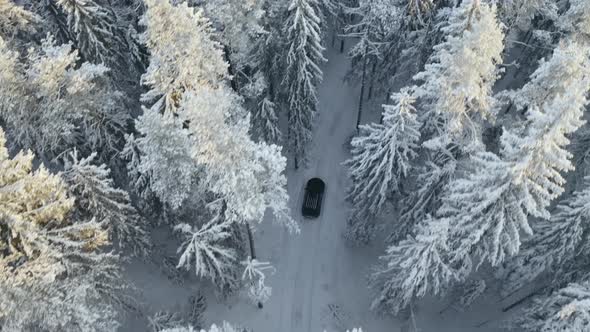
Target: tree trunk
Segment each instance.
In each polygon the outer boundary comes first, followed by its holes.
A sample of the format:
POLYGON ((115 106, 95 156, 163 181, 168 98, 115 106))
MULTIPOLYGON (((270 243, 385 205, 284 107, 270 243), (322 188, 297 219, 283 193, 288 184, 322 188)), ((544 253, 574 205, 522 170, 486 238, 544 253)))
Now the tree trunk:
POLYGON ((236 92, 238 92, 238 88, 236 80, 237 79, 234 68, 230 60, 230 50, 229 48, 226 44, 223 48, 224 52, 224 56, 225 60, 228 64, 228 73, 229 73, 231 77, 230 84, 232 89, 236 92))
POLYGON ((297 170, 299 167, 298 162, 298 158, 296 155, 294 158, 294 168, 297 170))
POLYGON ((247 221, 246 223, 246 228, 248 236, 249 242, 250 253, 251 259, 256 259, 255 249, 254 245, 253 236, 250 225, 247 221))
POLYGON ((373 90, 374 84, 374 79, 376 68, 377 63, 378 62, 374 61, 372 66, 370 78, 370 82, 367 96, 367 100, 370 100, 372 97, 373 90))
POLYGON ((366 70, 367 58, 365 54, 363 61, 362 73, 361 86, 359 101, 357 118, 356 127, 358 133, 362 112, 363 98, 365 86, 366 76, 366 70))

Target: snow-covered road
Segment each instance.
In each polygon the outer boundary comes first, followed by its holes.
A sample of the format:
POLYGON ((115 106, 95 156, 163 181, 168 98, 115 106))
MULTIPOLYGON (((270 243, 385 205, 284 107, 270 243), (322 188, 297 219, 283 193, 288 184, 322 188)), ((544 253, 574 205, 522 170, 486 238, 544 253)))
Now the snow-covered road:
MULTIPOLYGON (((383 253, 383 248, 350 248, 346 246, 342 236, 346 223, 348 205, 345 201, 347 174, 346 169, 340 164, 350 156, 345 144, 354 133, 357 113, 359 88, 350 86, 343 82, 343 77, 349 67, 349 61, 346 56, 330 48, 326 53, 329 61, 324 67, 324 80, 319 89, 319 107, 320 117, 316 128, 307 167, 298 170, 288 169, 288 190, 290 194, 292 214, 300 223, 301 233, 297 235, 289 234, 286 230, 267 220, 258 227, 255 234, 255 240, 258 259, 271 262, 277 269, 276 274, 267 277, 267 284, 273 288, 273 295, 261 310, 244 299, 230 299, 231 305, 209 303, 206 319, 210 324, 224 320, 242 325, 257 332, 341 332, 360 326, 367 332, 404 332, 415 331, 409 321, 401 322, 392 318, 379 317, 369 310, 372 293, 367 287, 367 276, 379 255, 383 253), (301 203, 305 181, 313 177, 321 177, 327 185, 321 217, 308 220, 301 217, 301 203)), ((497 325, 486 321, 500 321, 501 314, 498 309, 501 305, 494 297, 486 295, 485 301, 464 312, 459 312, 452 309, 440 315, 440 309, 447 306, 445 300, 425 299, 416 306, 416 326, 420 332, 493 332, 500 331, 497 325)), ((379 110, 374 107, 365 117, 375 119, 379 110)))
POLYGON ((255 233, 257 252, 260 260, 269 260, 277 269, 277 273, 267 278, 269 285, 273 287, 273 295, 262 310, 241 302, 229 308, 213 310, 220 318, 242 324, 258 332, 299 332, 344 331, 355 326, 363 326, 368 332, 395 331, 398 324, 390 320, 382 320, 369 312, 370 294, 367 289, 366 274, 378 253, 346 247, 341 235, 346 224, 347 208, 345 201, 346 169, 340 164, 349 156, 344 144, 354 132, 357 113, 358 89, 348 86, 342 79, 350 65, 346 56, 330 49, 328 55, 329 62, 324 66, 324 80, 319 89, 319 120, 316 128, 307 167, 297 170, 289 169, 288 174, 288 189, 291 196, 292 215, 300 222, 301 234, 294 235, 270 222, 263 223, 255 233), (321 217, 310 220, 301 218, 300 209, 304 184, 310 177, 321 177, 327 185, 321 217))

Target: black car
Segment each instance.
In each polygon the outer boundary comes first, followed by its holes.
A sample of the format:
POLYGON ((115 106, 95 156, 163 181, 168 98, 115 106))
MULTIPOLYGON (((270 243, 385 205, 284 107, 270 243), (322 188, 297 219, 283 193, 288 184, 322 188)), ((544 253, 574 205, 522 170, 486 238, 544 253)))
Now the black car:
POLYGON ((321 179, 317 178, 311 178, 307 183, 305 190, 305 194, 303 200, 302 215, 307 218, 315 218, 319 217, 321 210, 322 201, 325 189, 325 184, 321 179))

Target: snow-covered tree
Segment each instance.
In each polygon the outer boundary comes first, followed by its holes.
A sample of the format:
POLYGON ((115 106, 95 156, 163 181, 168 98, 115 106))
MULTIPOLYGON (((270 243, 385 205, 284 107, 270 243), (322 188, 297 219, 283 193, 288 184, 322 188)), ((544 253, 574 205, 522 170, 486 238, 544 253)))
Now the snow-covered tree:
POLYGON ((414 186, 407 189, 408 193, 400 202, 400 210, 398 218, 392 227, 391 232, 388 237, 388 242, 392 243, 396 243, 406 238, 408 234, 413 234, 415 225, 419 223, 425 218, 427 214, 433 211, 437 211, 442 204, 442 199, 447 185, 453 179, 457 165, 456 160, 450 155, 442 154, 435 154, 433 160, 426 161, 425 165, 416 167, 415 173, 417 173, 414 186))
POLYGON ((0 38, 10 39, 20 31, 33 32, 35 28, 33 23, 40 19, 35 14, 16 4, 11 0, 0 0, 0 38))
MULTIPOLYGON (((586 257, 590 254, 589 238, 590 234, 590 188, 586 187, 582 190, 574 192, 572 196, 559 203, 549 220, 540 220, 533 226, 536 235, 526 242, 522 251, 514 260, 510 261, 504 274, 507 281, 506 290, 511 291, 515 289, 520 289, 543 274, 548 274, 554 277, 554 283, 558 285, 570 280, 572 275, 579 275, 586 272, 579 268, 584 268, 587 261, 586 257)), ((590 184, 590 178, 586 178, 586 185, 590 184)))
POLYGON ((256 143, 251 140, 248 133, 249 125, 249 118, 241 106, 239 97, 226 87, 215 89, 203 87, 194 92, 186 94, 181 106, 180 115, 190 122, 190 128, 192 144, 192 157, 204 170, 204 183, 209 190, 224 199, 227 204, 226 217, 236 221, 261 221, 267 208, 271 209, 279 221, 293 229, 297 228, 290 216, 287 204, 288 195, 285 189, 286 179, 282 173, 286 165, 286 159, 281 155, 279 147, 262 142, 256 143))
POLYGON ((445 204, 438 213, 450 219, 451 240, 457 244, 452 247, 459 259, 468 259, 473 254, 482 260, 487 260, 493 265, 499 264, 509 256, 517 254, 520 248, 522 234, 532 235, 533 231, 528 221, 528 215, 540 218, 550 218, 546 207, 563 192, 564 177, 559 173, 572 170, 571 155, 565 148, 569 143, 567 136, 575 131, 584 123, 581 119, 584 108, 588 102, 586 96, 590 88, 590 66, 589 49, 571 42, 556 49, 553 58, 541 65, 532 78, 521 90, 515 93, 515 104, 519 107, 527 107, 527 121, 525 130, 505 131, 502 137, 502 159, 489 152, 480 153, 472 158, 473 168, 466 176, 451 182, 445 204), (562 79, 547 83, 548 75, 562 79))
MULTIPOLYGON (((436 222, 430 222, 426 225, 440 224, 448 227, 433 232, 423 226, 416 231, 416 238, 427 239, 430 246, 439 245, 441 249, 437 254, 441 261, 421 259, 419 255, 413 258, 407 258, 409 250, 404 247, 405 241, 388 249, 393 268, 400 270, 414 271, 404 259, 419 261, 423 273, 432 273, 438 280, 430 291, 436 295, 450 279, 449 275, 461 280, 474 268, 473 259, 480 264, 487 261, 495 266, 519 252, 522 234, 532 235, 533 231, 528 220, 529 214, 542 219, 550 217, 547 208, 551 201, 562 193, 564 180, 560 173, 571 169, 571 156, 564 148, 569 142, 566 136, 583 124, 581 119, 583 110, 587 103, 586 95, 590 87, 587 50, 574 43, 561 45, 555 52, 554 58, 542 64, 530 82, 522 88, 518 97, 523 99, 520 103, 528 108, 526 127, 522 130, 505 131, 502 137, 501 158, 490 152, 480 152, 471 156, 469 168, 465 171, 465 175, 454 180, 450 183, 443 201, 443 205, 437 212, 436 222), (570 84, 564 92, 562 81, 556 80, 551 87, 542 78, 550 72, 553 77, 561 77, 570 84), (460 274, 452 274, 444 269, 450 265, 459 270, 460 274), (564 69, 572 73, 573 78, 562 76, 564 69), (434 239, 428 239, 425 235, 438 234, 434 239)), ((422 296, 429 289, 425 287, 418 292, 414 283, 423 280, 390 271, 383 274, 389 278, 389 286, 376 303, 389 303, 395 313, 415 296, 422 296)))
MULTIPOLYGON (((180 137, 179 131, 184 133, 187 141, 179 142, 174 151, 181 151, 182 156, 175 158, 188 162, 191 157, 196 165, 187 169, 184 174, 196 174, 197 169, 203 186, 227 204, 225 211, 226 218, 233 221, 261 221, 266 209, 270 208, 277 217, 289 226, 296 226, 288 214, 286 180, 282 173, 286 163, 277 146, 253 142, 249 136, 250 123, 248 115, 242 106, 242 100, 227 84, 227 67, 218 43, 211 40, 211 26, 201 13, 183 3, 175 7, 163 0, 149 0, 147 12, 142 21, 147 28, 144 38, 152 54, 152 63, 143 79, 152 89, 143 97, 144 101, 156 101, 151 109, 153 121, 158 121, 157 112, 161 110, 172 119, 178 116, 178 123, 169 125, 177 127, 168 129, 180 137)), ((152 154, 162 154, 156 148, 152 154)), ((165 142, 165 131, 161 137, 165 142)))
POLYGON ((279 127, 278 118, 281 102, 278 93, 278 87, 281 82, 284 62, 279 56, 283 53, 282 46, 283 40, 282 31, 283 15, 286 11, 287 0, 267 2, 263 19, 265 32, 254 40, 249 56, 249 68, 252 73, 244 78, 248 81, 240 86, 240 93, 245 97, 247 107, 251 110, 253 134, 268 143, 279 143, 283 137, 279 127))
POLYGON ((253 123, 253 128, 257 136, 261 138, 266 142, 270 144, 273 143, 278 144, 281 140, 281 131, 279 127, 277 110, 277 106, 275 102, 271 101, 270 96, 264 96, 258 103, 252 117, 253 123))
POLYGON ((590 283, 587 281, 577 283, 573 283, 552 293, 536 298, 533 303, 525 308, 523 313, 514 318, 513 327, 520 331, 541 332, 548 332, 559 331, 568 332, 585 331, 590 328, 590 283))
POLYGON ((569 8, 564 14, 560 16, 556 24, 561 30, 572 34, 577 35, 581 38, 580 42, 585 41, 590 43, 590 4, 588 1, 580 0, 569 0, 569 8))
POLYGON ((97 64, 103 64, 113 69, 116 69, 115 74, 125 70, 134 63, 125 60, 131 58, 123 28, 126 28, 120 16, 124 13, 118 13, 117 8, 110 3, 105 3, 95 0, 57 0, 56 2, 67 15, 67 23, 72 35, 75 39, 76 47, 85 61, 97 64))
POLYGON ((56 45, 52 36, 42 41, 40 49, 32 49, 28 52, 25 63, 19 62, 19 55, 0 40, 0 109, 0 118, 6 123, 8 136, 20 147, 31 149, 40 155, 52 157, 70 148, 76 147, 83 152, 97 151, 103 161, 119 150, 129 119, 129 113, 124 110, 121 100, 121 94, 114 90, 106 77, 108 69, 102 65, 95 65, 87 63, 78 64, 79 59, 76 51, 72 51, 71 45, 56 45))
POLYGON ((378 293, 371 305, 372 309, 389 312, 395 314, 404 309, 417 297, 422 297, 427 293, 437 295, 445 292, 449 285, 460 278, 462 271, 456 269, 449 264, 448 247, 448 222, 443 219, 434 219, 429 216, 419 225, 415 237, 410 236, 398 244, 388 247, 384 256, 380 257, 383 262, 371 276, 372 282, 378 293))
POLYGON ((286 61, 285 74, 283 82, 283 94, 287 101, 289 123, 288 136, 288 145, 293 153, 296 169, 305 159, 306 149, 312 137, 312 128, 315 121, 318 100, 317 95, 317 87, 322 79, 323 73, 319 66, 326 60, 323 55, 324 48, 321 43, 320 18, 317 0, 292 0, 288 8, 288 16, 285 23, 284 34, 286 39, 284 47, 287 53, 285 57, 286 61))
POLYGON ((427 64, 424 71, 413 78, 424 83, 416 89, 416 96, 427 105, 427 118, 435 132, 431 145, 443 147, 452 142, 467 149, 479 144, 481 124, 484 119, 494 119, 491 106, 495 102, 491 96, 493 86, 498 76, 499 70, 497 66, 502 59, 504 33, 496 19, 496 7, 476 0, 462 1, 460 6, 451 11, 448 24, 442 30, 447 36, 444 42, 435 47, 435 52, 432 56, 432 63, 427 64), (443 125, 431 123, 441 121, 443 125))
MULTIPOLYGON (((347 37, 357 39, 356 43, 348 52, 351 57, 352 64, 351 73, 356 77, 362 76, 362 71, 367 71, 374 66, 378 65, 384 53, 398 40, 395 38, 402 34, 404 7, 402 3, 406 1, 376 0, 359 0, 355 7, 345 9, 346 14, 357 16, 360 19, 351 23, 344 29, 347 37)), ((375 75, 375 70, 371 70, 371 76, 375 75)))
POLYGON ((117 242, 120 248, 131 248, 134 254, 141 256, 148 256, 150 243, 143 221, 135 209, 131 204, 129 196, 126 191, 116 188, 110 176, 110 171, 104 164, 97 166, 92 164, 96 156, 95 152, 86 158, 79 158, 75 151, 65 161, 65 168, 63 176, 69 186, 68 190, 72 196, 77 197, 76 204, 78 211, 82 216, 94 218, 108 230, 111 237, 111 242, 117 242))
POLYGON ((216 87, 228 78, 227 69, 228 65, 223 59, 222 45, 212 39, 213 30, 210 23, 201 10, 191 8, 185 3, 174 6, 167 0, 146 0, 148 9, 139 23, 147 29, 140 38, 150 52, 150 64, 146 72, 142 77, 142 83, 150 89, 142 97, 143 102, 150 105, 157 111, 163 110, 174 113, 178 107, 184 93, 201 85, 206 85, 216 87))
POLYGON ((251 0, 247 1, 237 0, 209 0, 204 3, 203 7, 207 15, 215 24, 220 32, 220 40, 226 47, 228 53, 229 61, 232 66, 232 74, 236 74, 244 69, 249 63, 249 55, 251 54, 254 41, 266 32, 263 26, 263 19, 265 15, 264 7, 267 0, 251 0))
POLYGON ((177 327, 169 329, 162 330, 161 332, 238 332, 241 330, 236 327, 226 322, 221 323, 223 324, 219 325, 213 324, 209 329, 205 330, 206 329, 197 330, 192 327, 188 326, 189 327, 177 327))
POLYGON ((393 105, 384 105, 383 118, 383 124, 371 124, 361 126, 359 135, 352 140, 352 157, 344 163, 349 169, 352 186, 349 191, 348 198, 352 203, 353 207, 351 218, 354 222, 348 224, 353 228, 348 230, 351 240, 363 242, 367 242, 371 237, 371 231, 366 227, 374 223, 374 218, 382 211, 384 203, 394 194, 400 190, 402 180, 407 176, 411 167, 410 162, 417 154, 421 123, 416 119, 415 100, 410 91, 405 89, 400 92, 392 95, 393 105))
POLYGON ((147 184, 150 189, 160 200, 174 209, 178 208, 187 197, 193 183, 196 166, 190 155, 190 145, 189 132, 182 128, 182 121, 171 114, 166 113, 162 115, 156 110, 144 109, 144 113, 135 121, 136 129, 140 135, 139 137, 128 136, 126 150, 130 154, 133 150, 134 145, 138 150, 134 160, 130 164, 130 174, 134 180, 134 189, 146 199, 147 184))
POLYGON ((240 263, 244 266, 244 271, 242 275, 242 280, 248 280, 250 286, 248 289, 248 296, 253 303, 261 305, 267 301, 271 296, 272 288, 264 283, 266 278, 265 271, 275 272, 274 267, 268 262, 263 262, 259 261, 255 258, 249 256, 246 260, 240 263))
POLYGON ((223 209, 214 211, 212 219, 199 228, 195 228, 187 224, 180 224, 175 226, 175 230, 180 232, 187 238, 178 250, 181 254, 177 268, 183 267, 188 270, 194 268, 197 276, 211 279, 214 282, 219 284, 224 282, 229 270, 232 268, 232 262, 236 260, 236 256, 233 249, 225 247, 223 241, 230 237, 231 221, 223 221, 223 209))
POLYGON ((558 1, 554 0, 508 0, 500 2, 500 17, 510 30, 515 29, 523 31, 528 31, 534 28, 533 22, 535 18, 541 18, 544 20, 555 20, 558 16, 558 1))
POLYGON ((52 175, 42 166, 33 171, 33 154, 20 152, 12 159, 7 156, 4 133, 0 128, 0 295, 0 326, 9 331, 36 330, 41 329, 68 331, 111 331, 117 328, 119 311, 114 304, 124 304, 126 295, 126 284, 121 277, 119 258, 115 255, 99 252, 100 248, 109 244, 107 232, 95 221, 73 220, 70 215, 74 202, 67 192, 66 185, 59 175, 52 175))
MULTIPOLYGON (((59 224, 67 220, 67 216, 73 205, 73 200, 68 197, 66 187, 60 177, 49 173, 46 168, 42 166, 33 173, 33 163, 34 155, 30 152, 19 152, 13 159, 9 158, 4 132, 0 128, 0 166, 2 170, 0 174, 0 184, 2 189, 0 193, 0 211, 3 216, 12 220, 17 226, 25 222, 30 224, 43 226, 50 223, 55 223, 59 224)), ((14 255, 27 254, 33 254, 34 245, 21 244, 16 247, 4 238, 6 248, 10 253, 15 249, 14 255)), ((28 239, 35 241, 34 237, 27 237, 22 238, 23 242, 28 239)), ((16 235, 3 234, 7 236, 14 236, 16 235)))

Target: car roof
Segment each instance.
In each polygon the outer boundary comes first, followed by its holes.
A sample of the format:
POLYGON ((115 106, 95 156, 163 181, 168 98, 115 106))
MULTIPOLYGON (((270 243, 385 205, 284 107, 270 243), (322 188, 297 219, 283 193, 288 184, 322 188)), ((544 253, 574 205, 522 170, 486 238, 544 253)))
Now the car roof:
POLYGON ((323 192, 325 187, 325 185, 323 181, 321 179, 317 178, 311 178, 307 183, 306 189, 316 192, 323 192))

